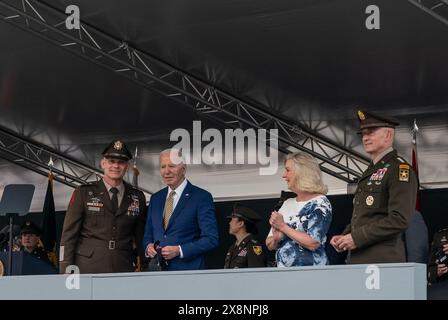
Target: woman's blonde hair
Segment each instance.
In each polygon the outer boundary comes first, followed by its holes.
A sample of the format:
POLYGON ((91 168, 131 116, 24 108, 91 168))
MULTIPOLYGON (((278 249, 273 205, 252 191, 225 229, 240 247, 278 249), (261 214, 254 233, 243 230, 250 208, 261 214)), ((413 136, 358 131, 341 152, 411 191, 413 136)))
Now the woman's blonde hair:
POLYGON ((296 188, 301 191, 306 192, 323 194, 327 194, 328 190, 327 186, 323 182, 322 177, 322 173, 318 163, 314 157, 306 153, 302 152, 288 153, 285 164, 287 160, 292 160, 294 167, 294 174, 295 178, 296 188))

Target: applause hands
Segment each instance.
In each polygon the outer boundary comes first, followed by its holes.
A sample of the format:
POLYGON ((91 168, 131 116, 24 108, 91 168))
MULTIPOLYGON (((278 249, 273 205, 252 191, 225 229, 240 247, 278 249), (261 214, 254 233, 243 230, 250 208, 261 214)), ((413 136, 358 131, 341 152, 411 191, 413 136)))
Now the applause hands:
POLYGON ((284 238, 284 233, 280 230, 286 226, 286 223, 284 222, 283 215, 277 211, 273 211, 269 220, 269 222, 272 228, 272 234, 274 239, 277 243, 284 238))

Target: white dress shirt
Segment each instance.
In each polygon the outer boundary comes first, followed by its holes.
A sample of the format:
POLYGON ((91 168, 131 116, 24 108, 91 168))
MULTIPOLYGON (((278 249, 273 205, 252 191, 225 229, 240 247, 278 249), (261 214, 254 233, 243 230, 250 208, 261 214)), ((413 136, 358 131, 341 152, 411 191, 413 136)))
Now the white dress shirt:
MULTIPOLYGON (((124 196, 125 188, 123 181, 121 184, 116 187, 118 190, 117 196, 118 200, 118 207, 120 207, 122 200, 124 196)), ((109 195, 109 198, 112 199, 113 193, 109 190, 112 188, 114 188, 110 185, 103 179, 103 181, 105 185, 109 195)))
POLYGON ((187 179, 184 179, 182 183, 175 189, 174 190, 169 187, 168 186, 168 191, 166 196, 166 200, 171 192, 171 191, 175 191, 177 193, 174 195, 173 202, 173 211, 174 211, 184 190, 187 185, 187 179))
MULTIPOLYGON (((183 182, 175 189, 174 188, 175 194, 173 198, 173 213, 175 209, 186 186, 187 186, 187 179, 184 178, 183 182)), ((169 196, 169 195, 173 190, 172 188, 168 186, 167 194, 166 196, 166 200, 169 196)), ((179 255, 181 259, 183 258, 183 254, 182 249, 180 245, 178 245, 179 251, 180 251, 180 255, 179 255)), ((147 247, 146 249, 145 256, 148 257, 149 257, 147 253, 147 247)))

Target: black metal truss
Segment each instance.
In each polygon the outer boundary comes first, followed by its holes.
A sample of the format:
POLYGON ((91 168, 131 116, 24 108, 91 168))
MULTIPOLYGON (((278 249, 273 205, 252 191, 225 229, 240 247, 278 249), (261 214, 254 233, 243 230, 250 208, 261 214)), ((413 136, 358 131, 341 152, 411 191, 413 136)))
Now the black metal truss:
POLYGON ((101 179, 102 172, 92 167, 82 164, 78 161, 62 154, 55 150, 43 144, 36 142, 6 128, 0 126, 0 157, 18 165, 40 174, 47 176, 52 171, 55 180, 72 187, 76 187, 87 182, 101 179), (54 165, 49 165, 51 159, 54 165))
POLYGON ((0 17, 5 21, 86 59, 131 80, 144 87, 191 108, 200 116, 212 119, 229 128, 278 129, 279 150, 286 153, 295 150, 303 150, 317 158, 323 171, 346 182, 352 182, 362 174, 369 162, 366 157, 320 134, 304 124, 292 121, 266 108, 242 100, 216 87, 158 59, 134 48, 126 42, 118 40, 91 26, 81 22, 80 30, 68 30, 65 25, 66 14, 39 1, 29 0, 0 0, 0 17))
MULTIPOLYGON (((80 185, 93 181, 99 181, 102 177, 102 172, 95 168, 85 164, 58 151, 38 142, 32 140, 4 127, 0 126, 0 157, 15 164, 47 177, 51 170, 55 180, 71 187, 75 188, 80 185)), ((151 192, 140 188, 141 190, 151 194, 151 192)))
POLYGON ((433 17, 447 25, 448 25, 448 0, 408 0, 409 2, 427 13, 433 17))

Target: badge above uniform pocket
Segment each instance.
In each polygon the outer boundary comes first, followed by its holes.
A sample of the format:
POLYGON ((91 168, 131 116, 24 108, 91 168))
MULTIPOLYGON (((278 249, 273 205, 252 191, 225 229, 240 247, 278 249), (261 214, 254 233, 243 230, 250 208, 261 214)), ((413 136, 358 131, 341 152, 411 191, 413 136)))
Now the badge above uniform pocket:
POLYGON ((370 177, 367 183, 367 186, 373 185, 373 184, 378 186, 382 184, 383 179, 388 171, 388 167, 383 167, 383 168, 376 170, 370 177))
POLYGON ((104 209, 103 207, 91 206, 87 206, 87 212, 88 214, 97 215, 104 215, 104 209))
POLYGON ((245 257, 247 254, 247 249, 245 248, 243 249, 239 252, 237 256, 240 257, 245 257))
POLYGON ((100 200, 99 198, 93 197, 91 198, 90 198, 86 204, 87 210, 88 213, 95 214, 104 214, 104 205, 100 200))
POLYGON ((131 203, 128 208, 127 211, 127 216, 139 216, 140 214, 140 203, 139 199, 137 195, 131 195, 131 203))

